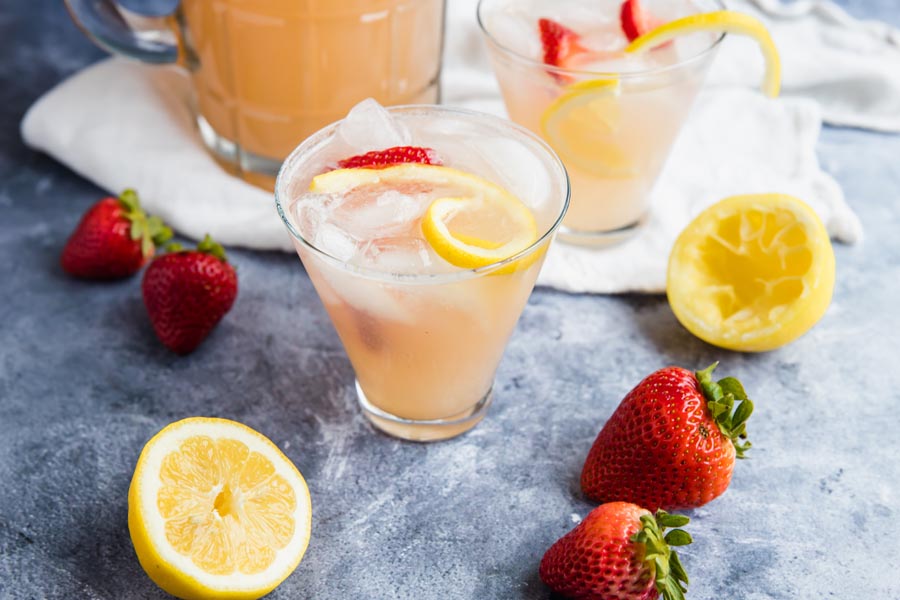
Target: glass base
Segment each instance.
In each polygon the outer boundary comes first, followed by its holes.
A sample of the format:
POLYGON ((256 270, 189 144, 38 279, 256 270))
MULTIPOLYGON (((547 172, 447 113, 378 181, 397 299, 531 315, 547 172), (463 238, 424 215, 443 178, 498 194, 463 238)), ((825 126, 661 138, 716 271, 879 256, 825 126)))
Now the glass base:
POLYGON ((425 420, 411 420, 396 416, 379 409, 368 401, 358 381, 355 381, 356 390, 359 404, 364 414, 376 428, 392 436, 411 441, 426 442, 443 440, 455 437, 462 434, 471 429, 483 419, 492 401, 492 388, 473 407, 463 412, 445 419, 425 420))
POLYGON ((594 248, 604 248, 620 244, 634 237, 648 222, 649 213, 645 213, 636 222, 614 230, 602 231, 584 231, 571 229, 563 225, 557 235, 557 239, 565 243, 575 245, 594 248))
POLYGON ((205 145, 214 158, 227 172, 244 180, 251 184, 270 191, 274 190, 275 179, 283 161, 263 156, 244 150, 235 142, 217 133, 204 117, 197 115, 197 123, 201 137, 205 145))

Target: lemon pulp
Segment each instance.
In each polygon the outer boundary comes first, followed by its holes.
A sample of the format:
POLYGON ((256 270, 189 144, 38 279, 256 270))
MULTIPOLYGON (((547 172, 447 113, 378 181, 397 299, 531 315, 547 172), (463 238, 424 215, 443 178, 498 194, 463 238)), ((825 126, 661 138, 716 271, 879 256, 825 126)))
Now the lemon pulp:
POLYGON ((712 344, 733 350, 762 351, 777 348, 801 336, 821 318, 830 302, 834 283, 834 257, 829 238, 824 226, 812 210, 798 199, 777 193, 730 197, 704 211, 682 232, 671 252, 667 278, 667 291, 670 303, 679 321, 694 334, 712 344))
POLYGON ((161 431, 145 447, 136 467, 129 493, 129 529, 140 562, 151 578, 166 591, 181 598, 225 597, 230 598, 258 598, 277 586, 299 564, 309 539, 311 512, 307 487, 302 477, 293 465, 267 438, 242 425, 228 420, 195 418, 174 423, 161 431))

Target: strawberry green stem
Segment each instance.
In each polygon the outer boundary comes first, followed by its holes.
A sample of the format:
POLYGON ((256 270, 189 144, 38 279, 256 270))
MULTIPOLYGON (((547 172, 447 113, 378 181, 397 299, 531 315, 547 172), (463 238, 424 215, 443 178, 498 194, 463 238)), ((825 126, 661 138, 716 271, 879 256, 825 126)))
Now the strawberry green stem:
POLYGON ((718 361, 703 370, 696 372, 696 376, 713 417, 720 431, 731 440, 735 448, 737 458, 744 458, 747 451, 752 445, 746 438, 746 422, 752 413, 754 408, 753 402, 749 399, 740 381, 732 377, 727 377, 715 382, 712 378, 712 373, 718 365, 718 361))
POLYGON ((132 240, 141 240, 142 252, 146 258, 153 253, 155 247, 163 244, 172 237, 172 230, 164 224, 160 218, 155 216, 147 216, 141 207, 139 197, 136 191, 132 189, 126 189, 119 195, 118 200, 124 211, 124 217, 130 221, 130 235, 132 240))
POLYGON ((213 240, 209 234, 206 234, 204 238, 199 243, 197 247, 197 251, 212 255, 224 262, 228 262, 226 256, 223 246, 213 240))
POLYGON ((684 600, 689 580, 676 551, 670 547, 687 545, 693 542, 690 534, 681 529, 673 529, 665 534, 666 527, 680 527, 689 523, 689 517, 668 513, 659 509, 655 516, 647 514, 640 518, 642 529, 632 536, 631 540, 645 545, 644 561, 652 566, 654 573, 655 585, 663 600, 684 600))

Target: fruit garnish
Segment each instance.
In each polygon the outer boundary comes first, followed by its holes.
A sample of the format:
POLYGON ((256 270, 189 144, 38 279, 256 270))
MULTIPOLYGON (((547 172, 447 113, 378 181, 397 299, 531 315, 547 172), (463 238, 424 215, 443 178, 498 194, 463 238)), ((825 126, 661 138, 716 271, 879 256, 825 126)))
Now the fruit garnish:
POLYGON ((629 42, 633 41, 642 35, 653 29, 649 15, 642 5, 640 0, 626 0, 621 4, 620 16, 621 27, 629 42))
POLYGON ((694 508, 704 505, 724 493, 731 481, 735 458, 742 458, 751 445, 746 440, 746 422, 753 410, 753 405, 737 378, 727 377, 714 383, 711 375, 715 365, 696 373, 677 367, 668 367, 652 373, 627 394, 595 439, 582 470, 580 487, 586 496, 597 501, 622 500, 635 503, 650 509, 694 508))
POLYGON ((107 280, 127 277, 137 272, 155 252, 156 246, 165 242, 172 237, 172 232, 158 217, 146 215, 140 205, 139 197, 134 190, 126 189, 118 198, 108 197, 96 202, 85 214, 65 245, 61 257, 61 266, 68 274, 85 279, 107 280))
POLYGON ((543 582, 555 592, 567 598, 633 600, 651 600, 661 597, 667 600, 684 600, 688 578, 677 552, 671 548, 692 543, 691 535, 682 529, 665 530, 670 527, 681 527, 689 523, 689 517, 659 511, 654 515, 637 505, 625 502, 610 502, 595 508, 581 523, 551 546, 541 560, 539 574, 543 582))
POLYGON ((628 178, 637 175, 637 170, 632 161, 611 137, 620 129, 621 109, 619 101, 620 85, 616 79, 597 79, 583 81, 566 86, 562 93, 544 112, 541 119, 542 135, 560 155, 567 165, 577 166, 580 170, 605 178, 628 178))
POLYGON ((128 495, 128 527, 140 563, 150 578, 166 592, 184 599, 218 598, 255 599, 267 594, 295 570, 305 552, 311 532, 311 503, 306 483, 294 464, 265 436, 237 422, 214 418, 189 418, 167 425, 144 446, 134 471, 128 495))
MULTIPOLYGON (((426 240, 439 256, 454 266, 473 269, 499 262, 525 249, 537 239, 537 227, 531 210, 503 188, 481 177, 445 166, 416 164, 402 164, 380 169, 341 169, 328 172, 314 177, 310 185, 310 192, 343 194, 353 191, 363 192, 366 186, 395 190, 402 193, 433 194, 439 197, 430 204, 422 220, 422 231, 426 240)), ((497 273, 521 269, 531 264, 542 255, 536 252, 502 269, 497 273)))
POLYGON ((343 169, 348 168, 368 168, 373 169, 382 168, 399 164, 412 163, 431 165, 441 165, 442 162, 433 149, 421 147, 407 146, 398 146, 381 150, 372 151, 338 161, 338 167, 343 169))
POLYGON ((713 345, 737 351, 768 351, 794 341, 810 329, 824 314, 831 301, 835 278, 835 259, 828 233, 815 212, 799 199, 784 194, 756 194, 728 198, 703 211, 681 233, 670 254, 667 278, 667 291, 669 302, 676 317, 691 333, 713 345))
MULTIPOLYGON (((422 231, 426 240, 439 256, 455 266, 470 269, 479 268, 502 261, 524 250, 537 239, 537 227, 532 212, 516 198, 506 193, 483 192, 479 189, 478 196, 444 198, 436 200, 428 207, 422 222, 422 231)), ((518 261, 509 268, 503 268, 503 273, 519 270, 531 265, 541 254, 535 251, 532 256, 518 261)))
POLYGON ((163 344, 178 354, 189 354, 202 342, 230 309, 237 295, 238 285, 236 271, 227 261, 223 248, 207 235, 198 245, 196 250, 183 250, 177 245, 170 245, 170 252, 153 260, 144 275, 142 283, 143 299, 154 331, 163 344))
MULTIPOLYGON (((565 68, 571 66, 573 59, 590 51, 580 43, 581 36, 571 29, 553 20, 546 18, 541 18, 537 23, 543 49, 543 62, 549 66, 565 68)), ((569 76, 551 71, 550 75, 560 83, 568 83, 573 79, 569 76)))
POLYGON ((762 86, 763 92, 770 97, 777 97, 780 91, 781 79, 781 63, 776 46, 764 24, 752 16, 734 11, 724 10, 690 15, 661 25, 642 35, 630 43, 625 49, 625 53, 635 53, 648 50, 685 35, 700 32, 728 33, 750 37, 757 42, 763 54, 766 64, 766 72, 762 86))

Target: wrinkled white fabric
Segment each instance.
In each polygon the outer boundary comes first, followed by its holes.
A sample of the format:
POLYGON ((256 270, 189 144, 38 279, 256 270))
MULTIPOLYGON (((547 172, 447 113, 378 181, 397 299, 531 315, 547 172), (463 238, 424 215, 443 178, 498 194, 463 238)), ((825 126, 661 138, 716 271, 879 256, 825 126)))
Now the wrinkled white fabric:
MULTIPOLYGON (((712 72, 710 85, 702 92, 654 192, 652 217, 646 227, 628 243, 598 252, 556 243, 549 253, 538 284, 578 293, 663 292, 668 252, 679 231, 702 209, 729 194, 768 191, 790 193, 805 199, 822 218, 832 236, 847 243, 861 237, 861 225, 844 200, 840 186, 818 166, 815 147, 823 116, 831 123, 900 131, 900 71, 895 64, 899 35, 885 24, 857 22, 828 2, 798 2, 786 7, 774 0, 732 0, 731 7, 765 12, 785 63, 785 99, 768 100, 756 91, 763 64, 754 46, 727 38, 712 72)), ((43 150, 108 191, 137 188, 147 210, 161 217, 183 235, 196 239, 209 232, 223 244, 250 248, 290 250, 291 246, 270 195, 226 174, 205 152, 191 116, 189 80, 175 68, 146 66, 111 58, 83 70, 44 95, 29 110, 22 123, 22 136, 31 147, 43 150)), ((443 78, 444 103, 505 114, 474 16, 475 0, 449 0, 445 68, 443 78)))

